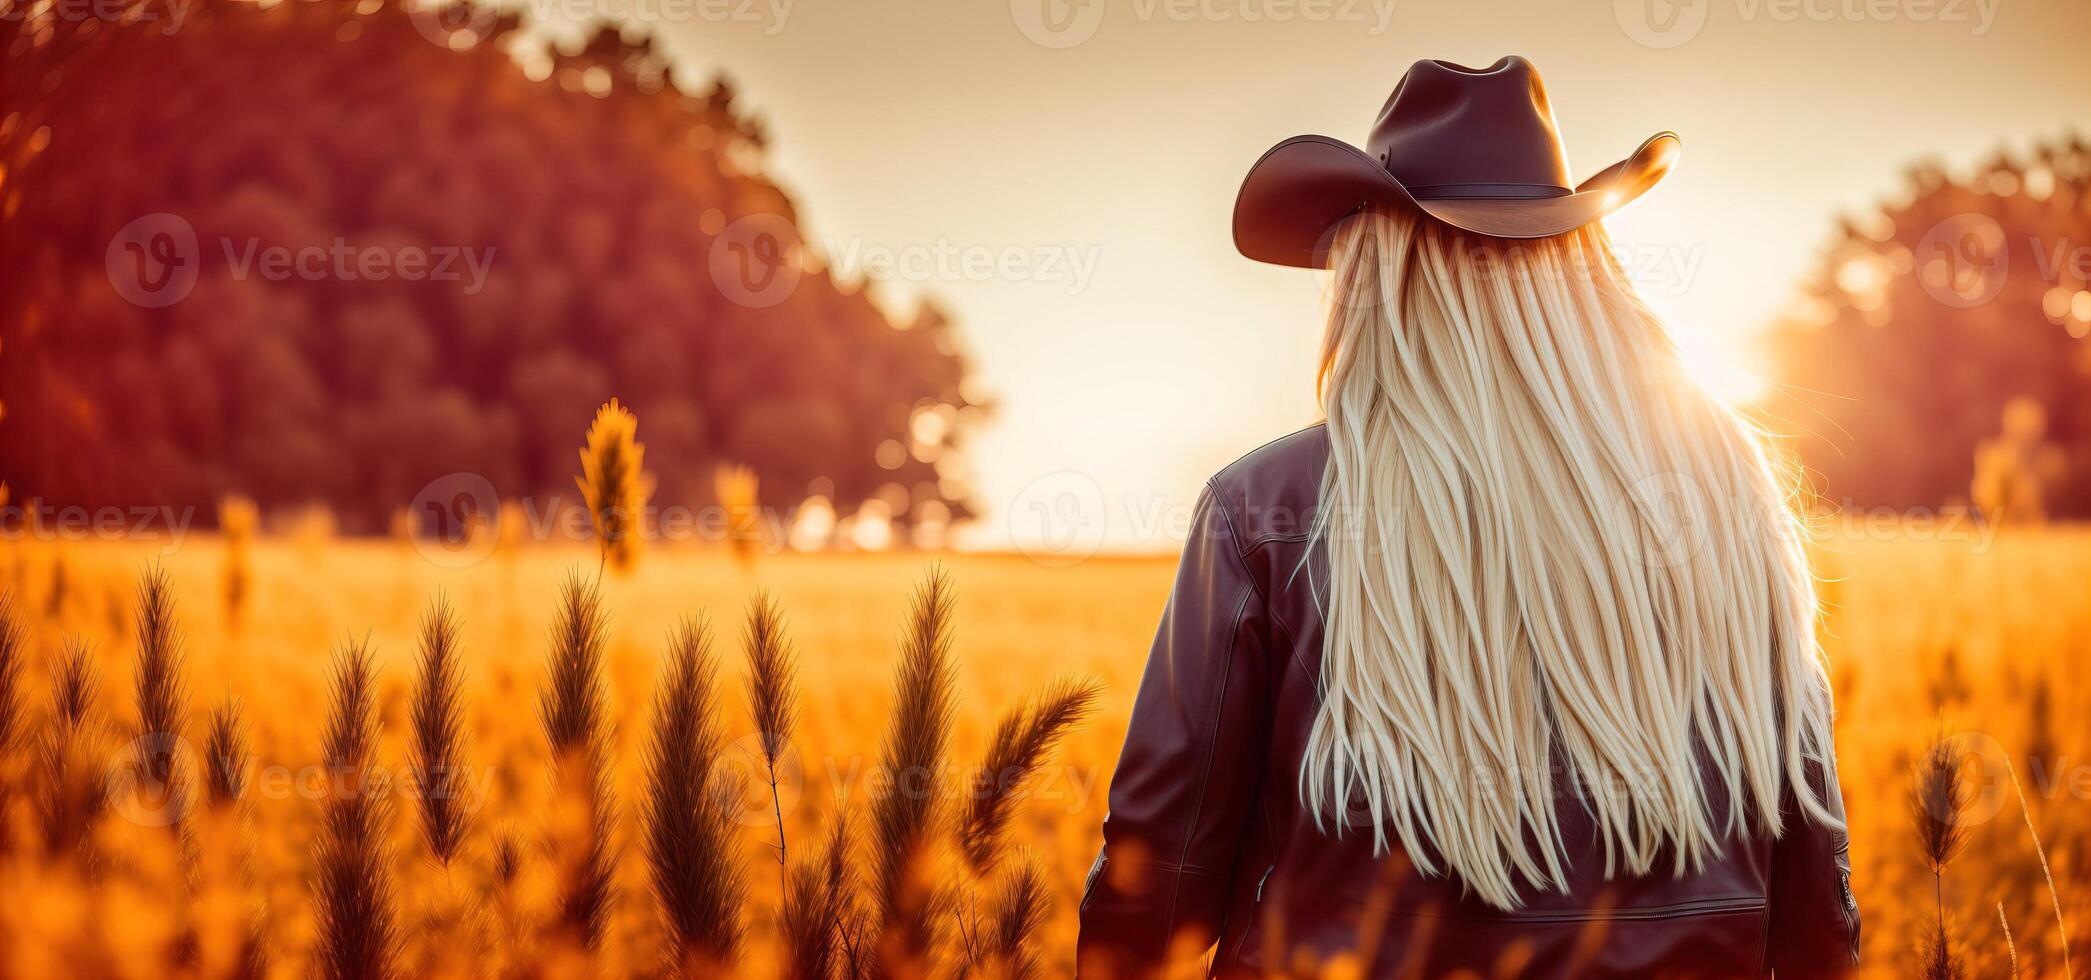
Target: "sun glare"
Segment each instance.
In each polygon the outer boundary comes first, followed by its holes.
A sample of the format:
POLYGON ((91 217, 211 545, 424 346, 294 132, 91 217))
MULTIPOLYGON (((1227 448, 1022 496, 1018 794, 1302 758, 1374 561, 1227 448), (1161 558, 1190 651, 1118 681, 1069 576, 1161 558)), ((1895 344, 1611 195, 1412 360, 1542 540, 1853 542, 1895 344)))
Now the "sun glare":
POLYGON ((1747 357, 1732 344, 1713 338, 1678 338, 1679 355, 1686 373, 1703 389, 1725 404, 1739 406, 1759 400, 1769 391, 1770 385, 1765 377, 1747 370, 1747 357))

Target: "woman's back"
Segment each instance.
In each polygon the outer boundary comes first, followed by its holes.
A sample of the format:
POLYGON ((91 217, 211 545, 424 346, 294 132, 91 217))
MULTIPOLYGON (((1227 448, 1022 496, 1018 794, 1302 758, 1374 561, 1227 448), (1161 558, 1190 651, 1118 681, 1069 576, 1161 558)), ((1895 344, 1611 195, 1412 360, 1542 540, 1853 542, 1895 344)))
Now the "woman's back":
MULTIPOLYGON (((1112 788, 1106 839, 1082 902, 1081 966, 1088 975, 1142 975, 1215 943, 1215 974, 1319 973, 1347 959, 1366 976, 1446 976, 1464 968, 1482 976, 1754 976, 1779 965, 1781 976, 1807 976, 1848 960, 1858 934, 1841 834, 1787 814, 1792 830, 1777 842, 1761 832, 1731 836, 1692 873, 1679 878, 1669 867, 1607 878, 1604 844, 1572 779, 1557 766, 1555 811, 1566 875, 1565 890, 1525 889, 1515 910, 1490 905, 1455 877, 1422 874, 1408 849, 1376 854, 1370 812, 1358 809, 1340 834, 1303 804, 1296 784, 1321 708, 1323 617, 1309 581, 1327 576, 1324 548, 1313 533, 1329 451, 1326 428, 1318 425, 1268 444, 1215 475, 1202 495, 1169 609, 1157 637, 1112 788)), ((1470 807, 1503 790, 1475 777, 1470 807)), ((1730 805, 1717 789, 1716 814, 1730 805)))

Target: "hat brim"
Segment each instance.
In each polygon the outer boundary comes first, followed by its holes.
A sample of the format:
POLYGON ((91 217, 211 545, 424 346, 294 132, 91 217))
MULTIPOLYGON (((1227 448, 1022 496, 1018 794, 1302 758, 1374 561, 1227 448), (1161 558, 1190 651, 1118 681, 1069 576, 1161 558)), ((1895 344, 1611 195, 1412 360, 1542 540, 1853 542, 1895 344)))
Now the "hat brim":
POLYGON ((1319 269, 1325 265, 1333 226, 1363 206, 1381 203, 1405 203, 1460 229, 1497 238, 1530 239, 1562 234, 1606 216, 1647 191, 1673 167, 1681 146, 1679 138, 1667 130, 1649 138, 1628 158, 1589 178, 1568 194, 1542 198, 1503 198, 1417 199, 1371 155, 1342 141, 1315 135, 1293 137, 1271 148, 1249 171, 1238 194, 1233 217, 1233 234, 1238 251, 1250 259, 1288 266, 1319 269))

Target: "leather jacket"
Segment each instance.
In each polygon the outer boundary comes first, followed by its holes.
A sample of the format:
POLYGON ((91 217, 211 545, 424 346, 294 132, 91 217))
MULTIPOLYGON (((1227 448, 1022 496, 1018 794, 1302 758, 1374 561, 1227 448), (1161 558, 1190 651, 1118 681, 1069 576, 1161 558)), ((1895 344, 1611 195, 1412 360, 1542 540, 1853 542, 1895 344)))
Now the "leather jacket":
MULTIPOLYGON (((1084 976, 1145 976, 1209 957, 1213 977, 1320 972, 1347 959, 1358 977, 1438 977, 1463 971, 1477 977, 1744 976, 1812 977, 1847 974, 1855 965, 1860 921, 1850 888, 1847 835, 1794 812, 1789 789, 1783 836, 1735 835, 1695 873, 1675 877, 1663 861, 1651 875, 1605 878, 1602 843, 1574 795, 1558 809, 1570 886, 1565 893, 1527 889, 1525 905, 1511 912, 1487 905, 1445 876, 1417 874, 1390 833, 1391 851, 1375 856, 1371 832, 1321 830, 1299 797, 1298 770, 1316 713, 1322 622, 1307 581, 1326 572, 1326 556, 1306 553, 1328 447, 1319 425, 1265 445, 1216 475, 1201 493, 1181 566, 1139 690, 1110 790, 1103 846, 1090 873, 1081 906, 1078 969, 1084 976)), ((1840 817, 1842 805, 1833 762, 1812 769, 1840 817)))

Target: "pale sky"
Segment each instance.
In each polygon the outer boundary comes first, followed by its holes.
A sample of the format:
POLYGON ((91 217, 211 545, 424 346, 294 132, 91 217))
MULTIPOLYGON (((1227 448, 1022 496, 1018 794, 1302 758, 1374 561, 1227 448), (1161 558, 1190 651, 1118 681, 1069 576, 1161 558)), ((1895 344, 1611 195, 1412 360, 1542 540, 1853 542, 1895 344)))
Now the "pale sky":
POLYGON ((1617 160, 1658 129, 1682 134, 1682 162, 1665 183, 1609 221, 1614 236, 1682 343, 1705 363, 1747 368, 1751 335, 1777 311, 1830 234, 1832 216, 1900 191, 1904 166, 1926 155, 1959 165, 2091 122, 2091 3, 2084 0, 1598 0, 1548 4, 1448 0, 632 0, 526 0, 569 13, 634 13, 662 24, 662 40, 693 81, 724 68, 773 135, 768 168, 797 199, 812 233, 838 260, 898 258, 902 272, 878 292, 896 310, 927 289, 952 311, 1000 414, 973 444, 984 515, 973 544, 1007 542, 1010 512, 1070 489, 1107 509, 1106 549, 1174 548, 1183 512, 1208 474, 1260 443, 1311 422, 1320 284, 1312 273, 1253 264, 1232 250, 1228 219, 1241 174, 1269 145, 1311 131, 1359 142, 1403 68, 1422 57, 1485 65, 1510 52, 1531 58, 1546 80, 1578 180, 1617 160))

